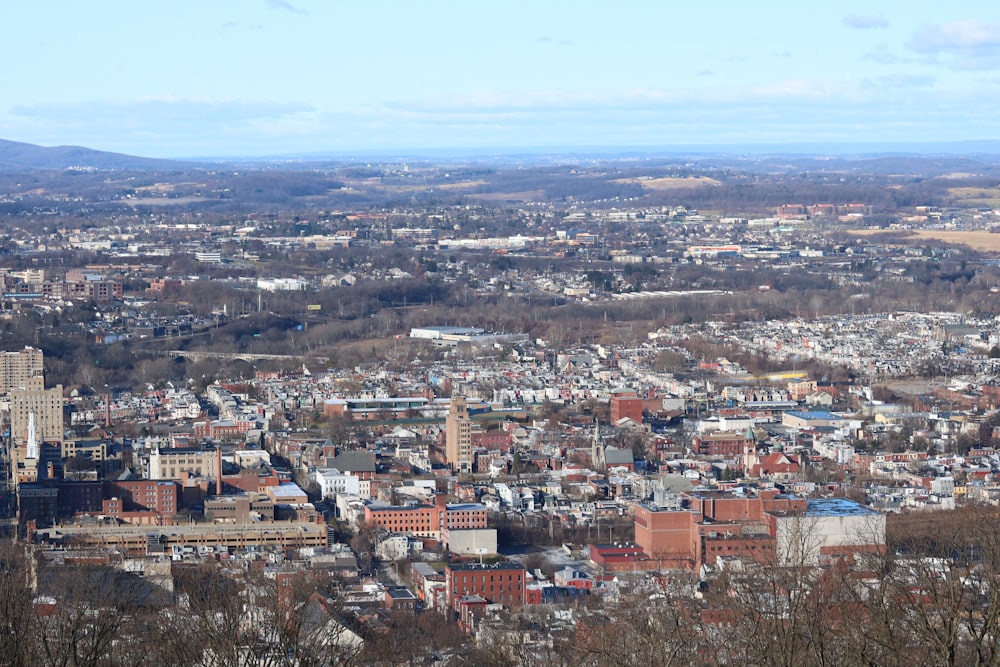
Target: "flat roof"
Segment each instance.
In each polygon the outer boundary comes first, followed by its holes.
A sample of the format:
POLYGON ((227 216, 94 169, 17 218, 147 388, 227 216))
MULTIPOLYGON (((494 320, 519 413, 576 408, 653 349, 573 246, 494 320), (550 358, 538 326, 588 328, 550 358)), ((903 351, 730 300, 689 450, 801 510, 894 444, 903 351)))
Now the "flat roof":
POLYGON ((853 501, 843 498, 827 498, 825 499, 811 499, 807 500, 807 516, 867 516, 880 514, 877 511, 853 501))
POLYGON ((458 504, 448 504, 446 508, 450 511, 456 511, 469 510, 473 511, 478 510, 484 510, 486 509, 485 505, 478 503, 462 503, 458 504))
POLYGON ((97 536, 159 535, 189 537, 215 535, 219 536, 240 535, 255 535, 263 533, 326 533, 328 526, 303 522, 288 522, 282 521, 272 522, 260 521, 248 525, 234 524, 219 524, 213 523, 164 526, 156 526, 123 524, 114 526, 94 525, 67 525, 37 530, 38 534, 58 539, 74 535, 97 536))
POLYGON ((790 411, 785 413, 799 418, 808 419, 822 419, 831 420, 844 419, 828 411, 790 411))
POLYGON ((485 331, 481 328, 473 327, 447 326, 426 326, 422 327, 413 327, 411 331, 418 331, 435 332, 446 335, 449 334, 456 334, 460 335, 464 334, 469 335, 482 333, 485 331))
POLYGON ((167 447, 161 447, 154 450, 153 453, 157 453, 160 455, 188 454, 197 453, 197 454, 210 453, 214 454, 217 451, 216 448, 188 447, 175 447, 171 448, 167 447))
POLYGON ((391 588, 387 590, 390 597, 395 600, 415 600, 416 596, 412 592, 405 588, 391 588))
POLYGON ((268 487, 271 492, 274 496, 290 497, 306 495, 302 488, 294 483, 289 483, 285 484, 282 484, 278 486, 268 487))
POLYGON ((447 568, 453 571, 477 571, 506 570, 526 570, 525 566, 520 563, 512 561, 502 561, 491 564, 481 564, 477 562, 460 564, 448 565, 447 568))

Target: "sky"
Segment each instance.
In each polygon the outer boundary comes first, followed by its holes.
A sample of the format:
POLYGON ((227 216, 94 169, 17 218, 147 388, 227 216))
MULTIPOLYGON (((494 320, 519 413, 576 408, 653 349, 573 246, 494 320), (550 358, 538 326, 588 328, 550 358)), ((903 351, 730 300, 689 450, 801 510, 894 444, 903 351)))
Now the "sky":
POLYGON ((830 4, 783 0, 648 1, 518 0, 10 0, 1 4, 0 138, 44 145, 74 145, 151 157, 248 157, 327 153, 478 149, 494 153, 583 148, 642 150, 714 145, 963 141, 1000 139, 1000 7, 998 0, 937 2, 850 0, 830 4))

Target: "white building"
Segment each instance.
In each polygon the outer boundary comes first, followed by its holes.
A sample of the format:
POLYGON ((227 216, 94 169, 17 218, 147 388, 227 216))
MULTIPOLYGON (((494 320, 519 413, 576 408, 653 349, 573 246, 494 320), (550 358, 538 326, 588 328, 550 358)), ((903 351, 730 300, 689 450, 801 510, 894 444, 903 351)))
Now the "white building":
POLYGON ((329 499, 335 498, 341 495, 359 496, 360 492, 360 481, 358 477, 340 471, 334 468, 322 468, 315 471, 314 478, 321 491, 322 499, 329 499))
POLYGON ((283 291, 304 291, 308 284, 302 280, 291 278, 275 278, 267 279, 261 278, 256 281, 258 289, 272 292, 283 291))

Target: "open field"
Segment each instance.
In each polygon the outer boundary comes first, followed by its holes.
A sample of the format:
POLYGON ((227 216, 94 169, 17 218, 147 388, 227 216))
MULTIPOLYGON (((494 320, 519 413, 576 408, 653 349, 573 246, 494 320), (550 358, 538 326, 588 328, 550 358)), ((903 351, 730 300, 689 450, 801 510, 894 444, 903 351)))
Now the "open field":
POLYGON ((186 196, 184 197, 176 197, 172 198, 164 197, 149 197, 126 199, 121 200, 122 203, 132 206, 175 206, 203 202, 208 200, 202 196, 186 196))
POLYGON ((345 179, 345 185, 363 191, 380 191, 400 194, 425 192, 429 190, 458 191, 478 187, 488 183, 483 180, 476 180, 440 183, 425 183, 400 185, 383 183, 378 179, 345 179))
POLYGON ((208 183, 190 182, 166 183, 164 182, 146 186, 139 186, 134 188, 136 193, 148 194, 150 193, 159 194, 172 192, 182 187, 188 187, 204 189, 208 187, 208 183))
POLYGON ((512 192, 499 192, 475 194, 469 195, 469 199, 474 199, 482 201, 509 201, 513 202, 520 201, 536 201, 540 202, 545 200, 545 190, 532 190, 534 191, 512 192))
POLYGON ((854 230, 849 233, 861 236, 869 236, 887 233, 906 235, 905 238, 901 238, 901 243, 917 243, 928 240, 936 240, 948 243, 965 245, 976 251, 1000 253, 1000 234, 983 231, 918 230, 906 232, 898 232, 894 230, 854 230))
POLYGON ((1000 207, 1000 188, 958 187, 948 189, 949 194, 958 198, 966 205, 973 205, 993 207, 1000 207))
POLYGON ((623 183, 636 183, 642 185, 644 188, 656 191, 665 191, 679 189, 684 189, 696 187, 715 186, 721 185, 721 181, 707 177, 666 177, 662 178, 645 179, 637 178, 619 179, 614 182, 623 183))

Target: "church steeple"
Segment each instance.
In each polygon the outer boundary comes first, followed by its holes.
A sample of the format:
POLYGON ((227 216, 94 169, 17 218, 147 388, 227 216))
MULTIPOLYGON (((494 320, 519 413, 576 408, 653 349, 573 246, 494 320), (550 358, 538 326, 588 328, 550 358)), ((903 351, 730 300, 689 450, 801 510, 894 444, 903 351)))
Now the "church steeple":
POLYGON ((750 472, 760 461, 757 450, 756 437, 751 424, 747 429, 745 435, 745 441, 743 457, 743 469, 746 474, 750 474, 750 472))
POLYGON ((593 435, 592 433, 592 448, 591 457, 592 467, 596 470, 601 471, 606 468, 605 452, 603 440, 601 436, 599 422, 595 416, 593 435))
POLYGON ((26 449, 26 459, 39 459, 39 452, 37 436, 37 426, 34 411, 30 411, 28 417, 28 427, 26 449))

